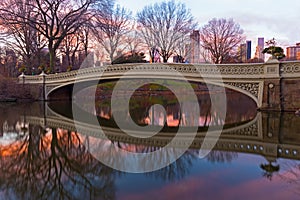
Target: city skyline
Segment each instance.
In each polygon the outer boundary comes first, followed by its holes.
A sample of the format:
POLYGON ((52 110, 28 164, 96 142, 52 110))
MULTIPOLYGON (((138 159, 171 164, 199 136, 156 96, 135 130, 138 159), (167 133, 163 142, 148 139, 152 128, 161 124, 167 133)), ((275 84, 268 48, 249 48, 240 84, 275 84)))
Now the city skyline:
MULTIPOLYGON (((250 2, 235 0, 220 0, 202 1, 183 0, 175 2, 183 2, 190 10, 195 19, 199 24, 199 28, 208 23, 208 21, 214 18, 231 18, 240 25, 243 30, 247 40, 252 40, 252 58, 254 55, 258 37, 264 37, 266 41, 270 39, 275 38, 279 46, 282 46, 286 51, 286 47, 291 46, 299 42, 300 42, 300 36, 296 33, 300 33, 300 26, 295 26, 300 18, 300 13, 297 11, 300 6, 297 6, 297 1, 291 0, 287 0, 282 4, 278 4, 270 0, 261 1, 257 0, 253 0, 250 2)), ((132 0, 118 0, 115 2, 133 12, 133 16, 135 16, 137 12, 142 10, 147 5, 153 4, 157 2, 162 2, 162 0, 157 0, 141 1, 137 4, 132 0)))

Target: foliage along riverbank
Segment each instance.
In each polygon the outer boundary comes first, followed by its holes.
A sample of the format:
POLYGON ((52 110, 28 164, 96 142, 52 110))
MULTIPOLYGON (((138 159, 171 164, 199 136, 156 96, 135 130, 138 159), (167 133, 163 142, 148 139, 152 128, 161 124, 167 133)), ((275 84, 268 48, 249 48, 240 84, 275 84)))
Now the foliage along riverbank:
POLYGON ((17 82, 17 78, 10 78, 4 77, 0 75, 0 102, 5 102, 24 101, 34 101, 39 100, 40 87, 35 85, 20 84, 17 82))

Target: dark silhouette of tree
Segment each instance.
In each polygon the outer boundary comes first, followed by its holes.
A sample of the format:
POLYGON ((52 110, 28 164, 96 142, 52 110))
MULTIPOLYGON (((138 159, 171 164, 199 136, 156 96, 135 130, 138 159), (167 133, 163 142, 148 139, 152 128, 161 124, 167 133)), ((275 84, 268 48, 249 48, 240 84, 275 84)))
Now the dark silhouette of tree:
POLYGON ((248 60, 247 59, 247 63, 264 63, 264 60, 260 58, 254 57, 256 58, 252 58, 248 60))
POLYGON ((144 53, 133 53, 128 54, 124 54, 117 58, 112 62, 112 64, 116 64, 129 63, 146 63, 145 57, 144 53))
POLYGON ((156 4, 144 7, 142 11, 137 14, 137 22, 140 28, 140 33, 145 42, 148 46, 150 55, 153 61, 154 60, 153 49, 158 49, 160 55, 163 59, 163 62, 167 62, 168 58, 174 53, 178 46, 182 41, 181 39, 192 32, 196 27, 197 25, 194 21, 194 19, 190 12, 183 3, 175 3, 175 1, 166 1, 156 4))
POLYGON ((243 40, 244 40, 243 31, 238 24, 233 21, 233 19, 216 19, 214 18, 201 28, 200 33, 201 46, 208 52, 211 59, 213 63, 218 64, 224 63, 225 60, 229 57, 233 57, 236 53, 236 49, 243 40))
POLYGON ((282 47, 276 46, 276 41, 274 37, 273 39, 266 41, 266 45, 267 45, 269 46, 265 48, 262 52, 264 54, 266 53, 271 55, 272 57, 270 58, 274 59, 278 59, 279 60, 285 57, 284 51, 282 47))

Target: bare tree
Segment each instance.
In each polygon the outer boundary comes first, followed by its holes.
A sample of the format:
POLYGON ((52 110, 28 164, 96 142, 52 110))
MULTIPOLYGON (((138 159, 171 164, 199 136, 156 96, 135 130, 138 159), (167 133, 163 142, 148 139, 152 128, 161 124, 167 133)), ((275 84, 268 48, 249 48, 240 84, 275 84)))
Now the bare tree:
POLYGON ((139 34, 135 27, 134 29, 131 30, 124 39, 125 45, 126 45, 126 49, 132 54, 137 53, 142 51, 144 46, 145 46, 145 43, 143 43, 142 39, 143 38, 139 37, 139 34))
POLYGON ((90 28, 84 25, 80 28, 79 28, 77 32, 64 38, 64 39, 60 48, 60 51, 62 55, 62 68, 66 68, 67 72, 68 71, 72 69, 78 69, 84 58, 88 55, 89 50, 89 36, 90 28))
POLYGON ((228 19, 216 19, 214 18, 205 25, 203 27, 200 31, 201 46, 210 53, 210 55, 212 62, 218 64, 222 63, 229 57, 234 54, 236 49, 240 43, 244 40, 243 34, 243 30, 240 28, 239 24, 235 23, 232 19, 226 20, 228 19))
POLYGON ((30 21, 27 19, 35 17, 31 8, 28 4, 28 1, 14 0, 3 0, 0 4, 1 10, 0 8, 1 34, 1 38, 8 47, 14 49, 19 56, 21 56, 21 65, 26 68, 26 71, 30 73, 34 67, 40 64, 40 60, 43 48, 45 47, 46 43, 39 33, 29 25, 30 21))
POLYGON ((181 63, 184 62, 186 58, 187 59, 188 56, 192 54, 192 50, 191 43, 186 41, 190 41, 190 35, 184 34, 182 36, 177 42, 176 48, 174 50, 174 55, 175 53, 177 58, 176 61, 177 62, 181 63))
POLYGON ((140 37, 143 38, 144 41, 148 48, 149 53, 151 61, 152 63, 155 59, 155 53, 157 48, 156 47, 157 43, 155 37, 154 33, 153 35, 150 29, 143 28, 143 27, 139 25, 138 28, 139 32, 138 32, 140 37))
POLYGON ((106 13, 99 9, 95 17, 96 20, 94 32, 97 40, 109 55, 111 63, 114 59, 118 50, 122 51, 126 47, 122 41, 122 40, 131 29, 130 24, 130 18, 131 12, 117 5, 117 6, 107 10, 106 13))
POLYGON ((162 57, 164 62, 167 62, 168 58, 173 54, 178 44, 184 35, 190 34, 192 30, 196 28, 197 25, 194 21, 194 19, 190 12, 183 3, 176 3, 172 0, 167 2, 157 3, 153 5, 147 6, 140 12, 137 15, 137 21, 141 28, 141 34, 143 38, 148 45, 149 50, 151 57, 155 56, 151 54, 152 48, 159 49, 160 54, 162 57))
POLYGON ((64 38, 77 32, 78 29, 89 19, 86 15, 88 14, 87 11, 89 7, 93 0, 86 0, 79 2, 76 6, 72 1, 66 0, 53 0, 47 1, 35 0, 35 4, 33 4, 33 9, 37 10, 35 15, 39 16, 34 20, 31 20, 31 22, 34 26, 48 41, 48 47, 50 58, 50 70, 53 71, 54 69, 56 54, 57 50, 64 38))
POLYGON ((0 10, 3 14, 9 15, 15 18, 14 23, 20 25, 24 25, 28 26, 33 29, 40 34, 47 40, 47 44, 50 58, 50 70, 53 71, 55 63, 57 51, 61 44, 64 38, 75 33, 85 22, 89 20, 88 14, 89 16, 88 10, 90 6, 94 3, 94 0, 73 1, 69 0, 46 0, 48 1, 40 0, 16 0, 11 4, 7 4, 5 8, 4 5, 0 10), (18 6, 20 4, 24 4, 28 9, 25 14, 15 13, 13 8, 18 6))

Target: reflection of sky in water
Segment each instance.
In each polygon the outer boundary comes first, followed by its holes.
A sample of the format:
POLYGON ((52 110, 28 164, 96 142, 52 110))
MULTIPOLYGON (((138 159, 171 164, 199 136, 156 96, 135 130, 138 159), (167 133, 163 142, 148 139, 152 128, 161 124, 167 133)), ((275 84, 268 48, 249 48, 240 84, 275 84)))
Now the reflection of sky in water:
MULTIPOLYGON (((30 185, 37 183, 37 190, 45 181, 37 182, 36 177, 41 178, 40 174, 35 177, 30 174, 32 169, 40 171, 45 168, 36 168, 18 164, 18 162, 25 162, 30 158, 34 158, 43 155, 44 159, 38 160, 47 163, 42 167, 48 167, 49 156, 53 153, 50 146, 60 144, 64 147, 70 145, 67 149, 67 158, 62 157, 74 165, 74 169, 64 165, 60 166, 59 169, 65 169, 69 176, 56 177, 71 194, 81 198, 88 197, 90 190, 93 186, 103 184, 103 193, 115 195, 117 199, 197 199, 299 199, 300 175, 300 161, 278 158, 276 164, 280 164, 280 171, 274 173, 271 180, 263 176, 264 171, 259 167, 269 162, 263 156, 265 152, 260 150, 257 155, 240 153, 238 148, 236 152, 214 151, 206 159, 198 159, 196 150, 190 150, 175 163, 161 170, 145 174, 130 174, 104 168, 98 161, 87 153, 86 144, 79 148, 78 137, 82 141, 85 136, 77 135, 72 131, 72 142, 67 142, 69 131, 53 128, 47 135, 42 132, 40 124, 30 124, 24 140, 13 138, 17 146, 24 141, 25 145, 45 144, 44 154, 39 152, 42 148, 36 148, 37 154, 31 157, 23 149, 20 154, 15 154, 11 157, 5 156, 2 150, 0 175, 1 183, 0 199, 4 199, 6 191, 18 192, 22 191, 30 196, 40 191, 33 192, 32 188, 23 186, 21 180, 30 185), (92 184, 83 186, 79 180, 82 176, 90 180, 92 184), (57 130, 59 136, 56 143, 52 138, 53 130, 57 130), (92 167, 97 166, 101 167, 94 171, 92 167), (3 173, 4 169, 11 173, 3 173), (73 185, 72 180, 78 180, 73 185), (18 174, 17 168, 21 169, 18 174), (5 177, 14 177, 9 179, 5 177), (82 192, 84 188, 86 193, 82 192)), ((263 132, 262 138, 256 143, 276 146, 284 145, 298 149, 300 143, 299 130, 300 118, 290 113, 259 113, 264 115, 262 119, 263 132), (269 130, 274 130, 272 138, 268 137, 269 130)), ((7 114, 0 116, 0 121, 2 138, 5 138, 7 133, 12 133, 11 137, 15 137, 17 133, 21 134, 22 121, 19 117, 27 112, 27 119, 30 115, 42 118, 44 113, 39 112, 40 106, 34 109, 26 105, 22 107, 3 107, 7 114), (23 108, 26 112, 20 112, 23 108)), ((128 150, 142 152, 160 149, 158 147, 152 148, 148 146, 123 143, 122 146, 128 150)), ((38 166, 39 161, 31 166, 38 166)), ((18 199, 13 196, 8 196, 12 199, 18 199)), ((242 108, 242 113, 248 108, 242 108)), ((278 157, 285 157, 278 153, 278 157)), ((60 162, 53 161, 53 165, 60 162)), ((0 145, 2 149, 7 146, 0 145)), ((10 149, 17 151, 16 147, 10 149)), ((56 106, 60 109, 64 106, 56 106)), ((299 154, 294 158, 299 158, 299 154)))
MULTIPOLYGON (((140 174, 127 174, 117 181, 116 180, 117 187, 122 189, 118 190, 117 197, 121 199, 264 199, 268 198, 275 199, 296 199, 299 197, 294 190, 297 190, 297 185, 292 185, 282 181, 278 174, 274 176, 272 180, 262 177, 262 171, 259 166, 260 163, 265 163, 266 161, 262 156, 250 155, 240 153, 236 159, 230 163, 211 163, 204 159, 200 160, 198 159, 194 160, 187 176, 180 180, 169 182, 164 181, 154 177, 148 176, 145 181, 146 175, 140 174), (127 181, 130 180, 130 185, 127 181)), ((279 164, 285 163, 287 160, 279 160, 279 164)), ((294 164, 300 164, 299 161, 294 161, 294 164)), ((281 170, 280 174, 285 174, 285 172, 281 170)))

